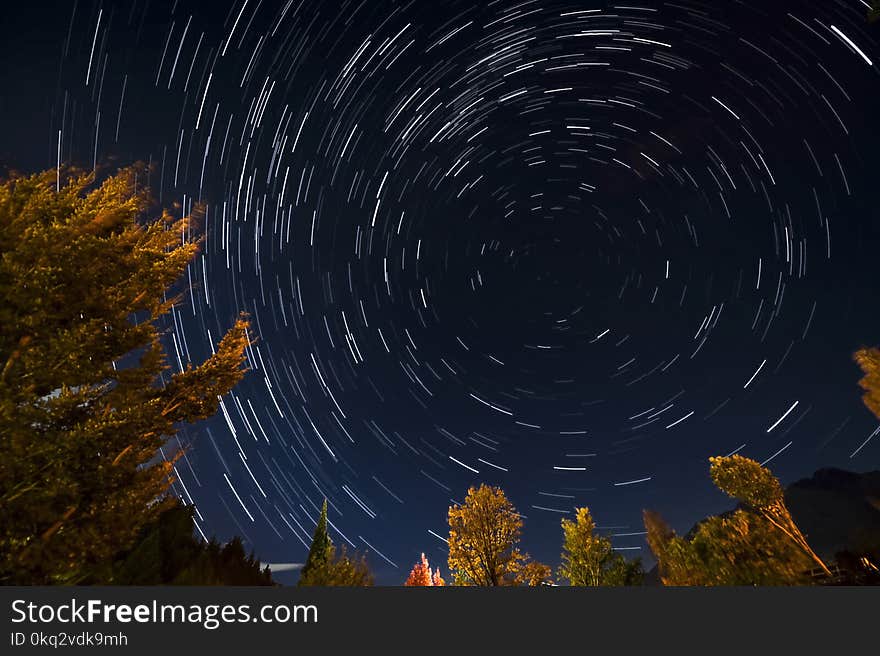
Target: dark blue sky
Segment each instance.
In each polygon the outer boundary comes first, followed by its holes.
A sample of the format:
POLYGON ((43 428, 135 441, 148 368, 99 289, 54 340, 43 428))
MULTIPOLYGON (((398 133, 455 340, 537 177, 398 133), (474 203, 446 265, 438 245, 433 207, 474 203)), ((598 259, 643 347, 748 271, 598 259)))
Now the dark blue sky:
POLYGON ((735 451, 764 462, 786 483, 829 465, 863 472, 878 467, 877 422, 860 403, 852 351, 880 340, 876 255, 880 242, 876 196, 879 47, 858 3, 786 2, 575 3, 571 2, 335 2, 262 0, 105 3, 81 1, 11 4, 4 15, 0 164, 25 171, 52 167, 61 162, 108 169, 140 159, 157 165, 151 187, 164 206, 207 206, 205 247, 184 281, 184 301, 167 324, 171 366, 202 360, 239 311, 250 312, 259 341, 247 353, 252 370, 213 420, 184 430, 180 439, 191 446, 174 491, 198 507, 200 531, 223 538, 239 533, 265 562, 303 562, 321 499, 330 498, 334 541, 367 550, 380 583, 401 583, 421 550, 444 569, 445 512, 479 481, 501 485, 525 517, 524 547, 541 560, 558 563, 561 518, 585 504, 626 555, 649 557, 640 526, 642 508, 658 510, 679 530, 732 504, 710 486, 707 458, 735 451))

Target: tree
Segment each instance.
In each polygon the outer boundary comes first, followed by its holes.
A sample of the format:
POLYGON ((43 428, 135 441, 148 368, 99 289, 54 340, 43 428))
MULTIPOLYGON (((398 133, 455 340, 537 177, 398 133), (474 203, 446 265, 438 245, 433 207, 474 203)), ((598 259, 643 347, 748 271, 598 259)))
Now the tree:
POLYGON ((312 567, 307 576, 301 574, 298 586, 342 586, 355 587, 372 586, 374 582, 372 574, 367 563, 365 554, 349 554, 345 545, 338 551, 332 543, 327 553, 327 560, 319 563, 312 567))
POLYGON ((419 560, 413 567, 404 586, 445 586, 445 582, 440 573, 439 567, 432 571, 427 558, 423 552, 419 560))
POLYGON ((452 505, 448 510, 449 534, 448 544, 449 548, 448 565, 457 585, 486 586, 513 585, 516 577, 516 573, 524 558, 518 547, 523 522, 512 504, 501 489, 483 484, 478 488, 470 487, 463 504, 452 505))
POLYGON ((372 586, 375 582, 369 569, 365 554, 349 554, 345 544, 337 553, 336 547, 331 545, 329 562, 318 571, 318 575, 313 578, 314 582, 310 585, 361 587, 372 586))
POLYGON ((614 551, 610 539, 595 535, 595 525, 588 508, 577 508, 575 521, 565 519, 561 521, 564 537, 563 549, 560 566, 558 570, 559 577, 566 580, 573 586, 607 586, 636 585, 641 582, 641 567, 639 562, 628 563, 622 555, 614 551))
POLYGON ((831 575, 827 566, 811 548, 795 523, 785 503, 783 487, 770 471, 753 460, 737 455, 726 457, 710 457, 712 480, 719 489, 744 504, 746 508, 763 518, 782 533, 828 575, 831 575))
POLYGON ((501 489, 483 484, 478 488, 472 487, 468 490, 464 503, 451 506, 448 511, 449 531, 449 549, 448 566, 453 575, 456 585, 475 586, 534 585, 549 578, 550 572, 549 568, 538 563, 532 563, 528 555, 521 552, 518 547, 522 528, 522 519, 501 489))
POLYGON ((431 569, 424 553, 422 552, 420 561, 416 563, 411 571, 407 580, 404 585, 407 586, 433 586, 433 579, 431 569))
POLYGON ((325 498, 306 562, 300 574, 297 586, 373 586, 373 578, 367 563, 365 554, 357 554, 349 555, 344 544, 338 553, 327 532, 327 501, 325 498))
POLYGON ((688 536, 680 537, 655 513, 645 510, 644 517, 648 543, 657 560, 661 578, 666 585, 790 585, 807 583, 806 571, 817 564, 828 576, 829 571, 822 560, 815 554, 794 522, 785 504, 783 487, 770 471, 754 461, 738 455, 710 458, 710 471, 713 482, 719 489, 740 502, 742 507, 733 512, 708 518, 697 525, 688 536))
POLYGON ((678 537, 655 512, 646 511, 644 515, 649 544, 658 561, 659 573, 664 585, 678 586, 757 585, 793 585, 809 583, 806 573, 812 561, 775 528, 760 516, 748 511, 738 510, 727 515, 710 517, 699 524, 689 536, 678 537))
POLYGON ((530 559, 526 553, 525 561, 516 573, 515 580, 516 584, 534 587, 544 585, 552 585, 552 569, 548 565, 530 559))
POLYGON ((202 364, 169 375, 159 322, 180 299, 167 293, 197 254, 198 243, 189 240, 193 217, 174 219, 167 211, 149 219, 150 198, 135 168, 128 168, 97 184, 93 175, 75 175, 56 189, 55 170, 27 177, 15 175, 0 184, 0 436, 0 584, 76 583, 97 577, 118 554, 130 548, 141 532, 175 501, 168 495, 176 455, 156 456, 182 422, 194 422, 214 415, 219 401, 244 375, 244 352, 249 339, 247 321, 241 317, 221 340, 215 353, 202 364))
POLYGON ((643 519, 647 534, 646 539, 650 548, 656 559, 660 577, 664 585, 690 585, 692 580, 697 578, 691 575, 692 562, 690 550, 686 549, 687 544, 678 538, 673 530, 658 513, 648 510, 643 510, 643 519))
POLYGON ((613 586, 639 586, 643 584, 645 574, 640 557, 629 561, 620 554, 615 554, 620 557, 614 558, 606 571, 605 576, 606 585, 613 586))
POLYGON ((858 351, 854 357, 857 362, 864 373, 864 377, 860 380, 859 384, 864 391, 863 401, 867 408, 880 420, 880 349, 876 348, 866 348, 858 351))
POLYGON ((267 586, 275 585, 268 567, 263 567, 253 554, 247 555, 240 538, 236 537, 223 546, 214 539, 206 542, 194 537, 193 507, 182 505, 178 503, 163 512, 155 523, 147 527, 133 548, 112 564, 112 574, 96 581, 85 580, 86 584, 103 580, 118 585, 228 585, 267 586))
POLYGON ((322 509, 314 532, 312 541, 306 562, 300 574, 299 585, 309 585, 313 575, 326 569, 333 556, 332 545, 327 528, 327 500, 324 498, 322 509))

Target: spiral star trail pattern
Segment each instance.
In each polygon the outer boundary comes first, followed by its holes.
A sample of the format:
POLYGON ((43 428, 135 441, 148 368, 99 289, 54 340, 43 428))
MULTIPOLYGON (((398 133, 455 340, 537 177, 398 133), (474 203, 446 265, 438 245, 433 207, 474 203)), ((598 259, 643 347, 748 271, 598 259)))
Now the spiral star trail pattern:
POLYGON ((446 508, 480 481, 503 486, 525 518, 527 549, 548 562, 558 561, 559 519, 588 504, 618 550, 648 557, 640 520, 642 507, 658 509, 681 531, 704 515, 730 506, 709 484, 707 456, 740 453, 767 464, 786 482, 829 464, 858 470, 877 467, 878 426, 860 403, 851 351, 878 340, 876 183, 879 50, 865 2, 586 2, 540 0, 361 2, 278 1, 93 3, 82 1, 21 9, 9 23, 7 80, 21 91, 3 110, 19 125, 2 149, 5 161, 42 167, 150 160, 156 167, 150 183, 161 203, 181 213, 205 206, 198 232, 204 246, 182 281, 183 298, 167 325, 172 369, 203 359, 240 311, 250 313, 256 339, 246 352, 250 372, 208 423, 185 429, 169 448, 192 447, 176 469, 175 494, 195 505, 202 534, 242 535, 266 562, 303 562, 322 499, 328 497, 333 540, 368 552, 381 582, 398 583, 421 550, 443 560, 446 508))

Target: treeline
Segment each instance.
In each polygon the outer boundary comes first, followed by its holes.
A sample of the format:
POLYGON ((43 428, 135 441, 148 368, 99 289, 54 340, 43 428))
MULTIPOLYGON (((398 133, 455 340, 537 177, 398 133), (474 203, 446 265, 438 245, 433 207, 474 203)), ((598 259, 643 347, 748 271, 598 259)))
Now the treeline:
POLYGON ((117 585, 178 585, 201 586, 214 585, 237 586, 275 586, 268 566, 263 567, 253 554, 247 554, 240 538, 236 537, 224 545, 213 539, 206 541, 194 537, 193 507, 176 504, 162 513, 153 525, 146 527, 132 549, 123 553, 108 566, 108 570, 82 581, 83 585, 111 581, 117 585))
MULTIPOLYGON (((236 319, 205 361, 171 374, 160 327, 181 297, 173 291, 199 250, 199 240, 190 238, 201 209, 182 219, 155 208, 143 182, 149 171, 136 165, 98 182, 94 174, 52 170, 30 176, 14 175, 0 183, 0 584, 272 584, 270 573, 235 539, 225 545, 195 539, 193 513, 174 497, 175 462, 184 452, 167 448, 182 425, 215 416, 219 402, 245 375, 245 348, 254 341, 246 315, 236 319)), ((811 567, 830 577, 831 569, 814 554, 788 512, 777 480, 758 464, 736 456, 713 459, 711 470, 716 485, 741 503, 734 513, 704 520, 692 535, 676 536, 655 513, 644 513, 648 541, 667 585, 800 584, 811 567)), ((574 519, 562 520, 562 563, 556 572, 519 550, 523 521, 501 489, 482 486, 470 489, 464 502, 449 509, 448 570, 451 584, 476 586, 539 585, 557 581, 577 585, 634 585, 645 577, 640 562, 624 560, 596 530, 588 508, 575 509, 574 519)), ((373 580, 364 555, 337 549, 327 534, 326 501, 300 581, 301 585, 371 585, 373 580)), ((855 356, 865 375, 861 382, 866 406, 880 417, 880 349, 861 349, 855 356)), ((422 558, 407 579, 414 585, 445 585, 443 577, 422 558)), ((853 554, 851 569, 871 573, 875 561, 867 554, 853 554)))
MULTIPOLYGON (((717 488, 739 503, 736 510, 702 520, 686 535, 678 536, 656 511, 644 510, 643 517, 648 545, 657 563, 660 583, 670 586, 719 586, 843 584, 880 584, 880 543, 865 550, 839 552, 830 564, 815 553, 794 520, 786 504, 783 486, 769 470, 749 458, 736 455, 710 458, 710 477, 717 488)), ((453 586, 530 586, 565 584, 573 586, 640 586, 646 578, 640 558, 630 561, 614 550, 609 537, 598 534, 589 508, 574 508, 574 519, 561 519, 563 539, 559 566, 554 574, 552 568, 520 551, 523 520, 501 488, 484 485, 470 488, 463 503, 448 508, 448 568, 453 586)), ((333 571, 332 556, 313 561, 315 554, 332 554, 332 545, 326 533, 326 501, 300 585, 372 585, 364 556, 356 560, 360 566, 358 577, 311 575, 312 571, 333 571), (321 562, 319 570, 309 568, 312 562, 321 562)), ((880 348, 861 348, 853 357, 865 375, 859 382, 866 407, 880 419, 880 348)), ((407 586, 446 586, 438 568, 433 570, 423 552, 403 584, 407 586)), ((341 571, 352 570, 347 561, 341 571)))
MULTIPOLYGON (((795 522, 785 502, 784 489, 771 471, 750 459, 735 455, 710 458, 710 475, 716 487, 739 503, 734 511, 702 520, 689 535, 678 536, 656 512, 646 510, 643 515, 648 544, 657 562, 661 583, 670 586, 781 586, 824 584, 880 584, 880 544, 871 551, 839 554, 834 563, 827 563, 815 553, 795 522)), ((644 584, 645 573, 640 559, 628 560, 613 548, 610 537, 598 534, 589 508, 575 508, 574 519, 561 519, 562 536, 561 563, 555 572, 519 549, 523 520, 501 488, 484 485, 470 488, 463 503, 449 507, 448 568, 453 586, 530 586, 563 584, 573 586, 632 586, 644 584)), ((372 585, 365 561, 359 560, 362 570, 357 580, 346 576, 328 577, 324 572, 335 570, 328 558, 315 558, 315 554, 332 554, 332 544, 326 534, 326 502, 300 585, 372 585)), ((424 552, 412 569, 404 586, 446 586, 439 569, 432 570, 424 552)))

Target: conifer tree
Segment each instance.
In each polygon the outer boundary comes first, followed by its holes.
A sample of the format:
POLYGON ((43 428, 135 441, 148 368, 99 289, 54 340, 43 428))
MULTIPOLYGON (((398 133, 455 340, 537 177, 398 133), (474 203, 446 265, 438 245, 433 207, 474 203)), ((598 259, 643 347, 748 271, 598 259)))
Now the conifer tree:
POLYGON ((181 299, 172 289, 198 252, 198 243, 190 239, 192 217, 176 218, 164 211, 154 219, 142 169, 128 168, 98 184, 92 175, 74 175, 59 185, 54 170, 31 176, 14 176, 0 183, 0 504, 0 584, 49 584, 101 579, 100 570, 134 543, 141 531, 174 502, 167 494, 172 481, 175 454, 164 451, 162 460, 156 455, 183 422, 194 422, 214 415, 220 398, 242 378, 249 324, 240 318, 220 342, 215 354, 198 366, 187 363, 183 370, 170 375, 162 340, 162 320, 181 299))
POLYGON ((236 537, 223 546, 214 539, 206 542, 194 534, 194 508, 177 503, 161 514, 156 525, 150 525, 132 549, 112 565, 112 577, 83 582, 87 584, 105 582, 110 579, 114 585, 228 585, 267 586, 274 585, 268 565, 264 567, 252 554, 246 554, 240 538, 236 537))
POLYGON ((312 580, 316 580, 321 572, 326 569, 333 556, 332 545, 327 528, 327 500, 324 499, 321 512, 314 533, 308 556, 300 575, 299 585, 310 585, 312 580))
POLYGON ((309 553, 298 582, 297 586, 373 586, 373 577, 366 560, 366 554, 349 554, 345 545, 338 551, 328 535, 327 502, 325 498, 315 531, 309 553))

